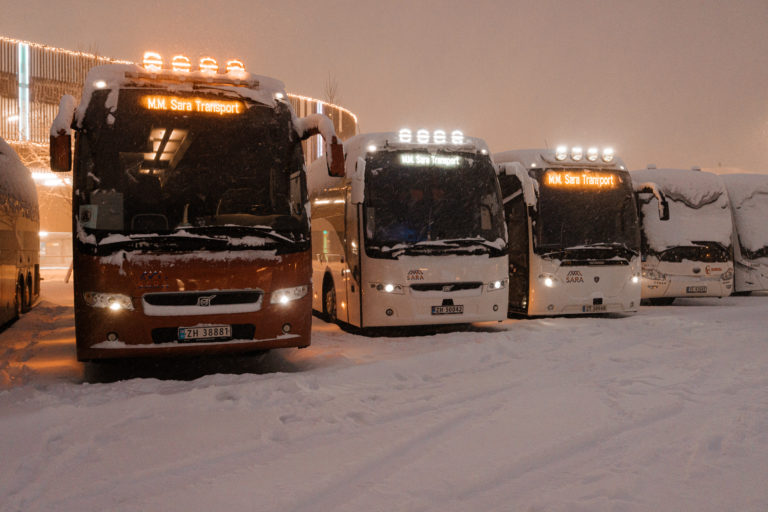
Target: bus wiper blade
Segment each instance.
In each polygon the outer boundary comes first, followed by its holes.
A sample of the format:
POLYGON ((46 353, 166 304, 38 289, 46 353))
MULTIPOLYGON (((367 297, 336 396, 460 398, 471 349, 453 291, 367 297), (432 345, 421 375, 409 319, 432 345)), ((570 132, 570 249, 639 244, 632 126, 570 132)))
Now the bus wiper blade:
POLYGON ((594 248, 597 249, 613 249, 622 250, 630 253, 636 256, 640 251, 630 248, 626 244, 618 242, 609 242, 607 243, 600 243, 588 244, 582 247, 574 248, 575 249, 583 248, 588 249, 594 248))
POLYGON ((173 248, 181 246, 196 248, 210 244, 219 247, 227 244, 227 240, 202 236, 193 236, 181 234, 160 234, 140 235, 134 234, 123 237, 114 237, 108 236, 96 244, 100 248, 107 248, 111 249, 122 248, 129 248, 133 249, 166 247, 173 248))
POLYGON ((209 226, 191 227, 185 228, 185 231, 204 234, 222 239, 230 235, 236 235, 240 236, 247 235, 256 235, 266 237, 279 242, 294 244, 298 243, 298 241, 277 233, 273 228, 266 226, 248 226, 224 225, 222 226, 209 226))

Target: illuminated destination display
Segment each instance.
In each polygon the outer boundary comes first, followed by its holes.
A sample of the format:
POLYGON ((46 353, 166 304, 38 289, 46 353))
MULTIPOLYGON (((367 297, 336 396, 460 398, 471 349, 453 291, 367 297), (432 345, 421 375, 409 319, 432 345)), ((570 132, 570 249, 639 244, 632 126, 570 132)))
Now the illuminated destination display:
POLYGON ((143 99, 143 105, 149 110, 198 113, 205 113, 223 115, 235 115, 243 113, 244 109, 243 103, 239 101, 232 101, 214 100, 199 98, 183 98, 172 96, 159 96, 145 96, 143 99))
POLYGON ((410 153, 404 153, 400 155, 400 164, 408 166, 426 166, 449 167, 458 167, 461 162, 461 156, 451 156, 430 154, 410 153))
POLYGON ((568 171, 548 171, 544 176, 544 184, 550 186, 580 187, 587 188, 611 188, 617 186, 617 177, 612 174, 602 174, 585 171, 578 172, 568 171))

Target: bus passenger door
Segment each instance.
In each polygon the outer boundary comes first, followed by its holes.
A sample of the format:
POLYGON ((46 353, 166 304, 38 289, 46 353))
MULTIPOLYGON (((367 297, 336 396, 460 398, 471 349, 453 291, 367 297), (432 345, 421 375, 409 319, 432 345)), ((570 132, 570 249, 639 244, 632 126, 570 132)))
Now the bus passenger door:
POLYGON ((362 209, 361 205, 352 202, 351 187, 346 190, 345 203, 345 236, 346 240, 345 247, 347 263, 344 282, 346 290, 346 308, 348 316, 347 322, 353 325, 361 327, 361 283, 359 226, 360 222, 359 213, 362 209))
POLYGON ((529 218, 521 185, 518 179, 513 176, 500 176, 504 200, 505 216, 508 229, 509 243, 509 311, 526 313, 528 304, 530 259, 529 250, 529 218))

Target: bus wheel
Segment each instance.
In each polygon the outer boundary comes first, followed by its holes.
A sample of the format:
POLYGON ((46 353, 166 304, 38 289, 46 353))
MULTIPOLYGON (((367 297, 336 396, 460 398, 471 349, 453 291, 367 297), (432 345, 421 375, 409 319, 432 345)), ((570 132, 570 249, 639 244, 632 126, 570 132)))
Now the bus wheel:
POLYGON ((337 321, 337 316, 336 299, 335 288, 332 280, 326 280, 324 287, 323 298, 323 312, 329 322, 334 323, 337 321))
POLYGON ((22 307, 22 311, 25 313, 31 310, 32 304, 32 292, 31 279, 28 275, 26 284, 23 287, 23 292, 22 296, 23 298, 22 307))
POLYGON ((23 304, 24 296, 23 287, 23 283, 20 279, 17 283, 14 304, 14 312, 16 320, 20 317, 23 312, 23 304))

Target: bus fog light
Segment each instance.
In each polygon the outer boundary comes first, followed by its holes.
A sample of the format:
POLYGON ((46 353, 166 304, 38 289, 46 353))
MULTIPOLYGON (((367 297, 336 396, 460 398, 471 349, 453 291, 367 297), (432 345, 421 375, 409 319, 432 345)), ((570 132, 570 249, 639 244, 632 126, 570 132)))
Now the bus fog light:
POLYGON ((506 279, 501 279, 503 280, 499 280, 493 281, 487 284, 487 290, 491 291, 504 289, 506 286, 506 279))
POLYGON ((114 342, 112 341, 117 341, 119 338, 118 334, 115 332, 109 332, 108 334, 107 332, 106 339, 109 341, 114 342))
POLYGON ((539 276, 539 278, 543 283, 546 287, 550 288, 554 287, 557 280, 556 280, 555 276, 554 276, 550 274, 543 274, 539 276))
POLYGON ((385 312, 387 316, 392 316, 394 313, 392 309, 390 308, 385 311, 385 312))
POLYGON ((309 285, 302 285, 297 287, 278 289, 271 293, 270 304, 286 304, 291 301, 299 299, 303 297, 309 292, 309 285))
POLYGON ((283 323, 282 329, 283 333, 289 333, 291 330, 291 324, 289 323, 285 323, 284 325, 283 323))
POLYGON ((385 283, 372 283, 371 287, 376 289, 377 291, 382 292, 398 294, 404 294, 404 288, 401 284, 385 283))
POLYGON ((107 308, 113 311, 128 310, 134 310, 133 304, 131 299, 128 295, 116 293, 91 292, 90 291, 83 294, 85 302, 88 305, 95 308, 107 308))
POLYGON ((631 279, 632 283, 634 284, 638 284, 640 281, 640 276, 636 275, 633 275, 631 279))

